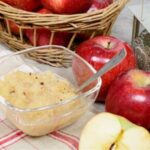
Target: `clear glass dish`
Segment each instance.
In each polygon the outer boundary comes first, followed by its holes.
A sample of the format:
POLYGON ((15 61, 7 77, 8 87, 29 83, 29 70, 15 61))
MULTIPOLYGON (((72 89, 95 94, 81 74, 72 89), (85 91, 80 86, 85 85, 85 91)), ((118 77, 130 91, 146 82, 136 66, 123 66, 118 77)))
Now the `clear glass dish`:
MULTIPOLYGON (((0 105, 1 109, 4 113, 7 119, 11 121, 17 128, 21 130, 25 133, 32 136, 40 136, 62 128, 67 126, 73 123, 81 117, 89 108, 95 101, 100 89, 101 85, 101 79, 99 78, 92 83, 82 91, 75 96, 69 98, 51 105, 47 105, 40 107, 31 108, 27 108, 23 109, 23 108, 16 107, 4 98, 2 96, 0 99, 0 105)), ((4 57, 0 57, 0 79, 2 80, 4 76, 16 70, 19 70, 27 72, 44 72, 49 70, 55 73, 60 77, 67 79, 76 89, 85 81, 96 72, 94 68, 79 56, 70 50, 64 47, 52 45, 50 46, 45 46, 28 49, 10 54, 4 57), (45 51, 50 52, 55 50, 61 52, 61 55, 56 53, 56 58, 55 59, 57 67, 53 67, 49 65, 32 60, 27 57, 37 54, 36 55, 40 54, 45 51), (66 59, 60 59, 62 56, 66 59)), ((20 82, 22 81, 17 81, 20 82)))

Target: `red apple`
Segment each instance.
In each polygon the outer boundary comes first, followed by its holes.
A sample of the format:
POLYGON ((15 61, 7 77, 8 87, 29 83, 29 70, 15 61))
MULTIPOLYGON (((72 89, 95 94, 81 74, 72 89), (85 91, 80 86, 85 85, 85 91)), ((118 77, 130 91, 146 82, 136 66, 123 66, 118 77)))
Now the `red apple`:
POLYGON ((12 6, 14 5, 13 0, 0 0, 1 1, 12 6))
POLYGON ((114 37, 108 36, 99 36, 92 39, 86 41, 79 45, 79 47, 77 47, 76 52, 87 61, 97 70, 101 69, 111 58, 124 48, 126 49, 127 53, 127 55, 123 61, 117 66, 110 71, 106 73, 106 74, 102 76, 102 85, 97 101, 105 101, 106 96, 109 88, 112 82, 119 74, 128 70, 136 67, 136 61, 134 53, 132 48, 126 43, 114 37))
POLYGON ((121 115, 125 117, 131 121, 148 129, 150 129, 150 73, 141 70, 135 69, 133 69, 119 76, 112 84, 108 93, 106 100, 106 111, 111 112, 116 114, 121 115))
POLYGON ((1 1, 2 1, 10 5, 23 10, 30 11, 34 11, 38 9, 40 6, 41 8, 41 4, 40 0, 0 0, 1 1))
MULTIPOLYGON (((41 28, 39 29, 37 29, 36 40, 36 45, 39 46, 45 45, 49 45, 51 35, 51 31, 49 29, 41 28)), ((56 45, 60 45, 67 46, 68 42, 69 42, 70 36, 68 33, 64 32, 57 32, 56 34, 55 32, 54 38, 52 44, 56 45)), ((33 29, 27 29, 25 33, 32 45, 34 45, 34 41, 33 39, 34 33, 33 29)))
MULTIPOLYGON (((36 39, 36 45, 39 46, 45 45, 49 45, 51 36, 51 31, 49 29, 43 28, 39 28, 38 30, 37 28, 36 39)), ((60 45, 67 46, 67 45, 69 42, 71 34, 64 32, 59 32, 55 33, 52 44, 56 45, 60 45)), ((34 45, 34 30, 32 29, 27 29, 25 32, 26 37, 27 37, 32 45, 34 45)), ((52 13, 51 11, 44 8, 40 10, 39 9, 38 13, 45 14, 52 13)))
POLYGON ((88 11, 89 12, 101 9, 108 7, 109 5, 113 3, 113 0, 94 0, 92 5, 88 11))
POLYGON ((72 14, 85 12, 89 9, 92 4, 93 0, 41 0, 42 3, 46 8, 51 10, 56 13, 63 14, 72 14))
POLYGON ((107 7, 112 3, 113 3, 113 0, 94 0, 93 4, 91 5, 97 8, 98 9, 106 8, 107 7))
MULTIPOLYGON (((16 35, 20 34, 19 33, 19 28, 17 24, 13 21, 9 20, 9 25, 12 33, 16 35)), ((44 13, 42 14, 51 13, 51 11, 47 9, 43 8, 44 9, 41 9, 37 12, 40 13, 44 13)))
POLYGON ((45 14, 49 14, 53 13, 49 10, 45 8, 43 8, 39 10, 38 13, 45 14))
POLYGON ((9 20, 9 24, 11 32, 12 33, 16 35, 20 34, 19 33, 19 28, 17 24, 13 21, 9 20))
POLYGON ((18 8, 29 11, 34 11, 38 9, 40 6, 41 8, 41 4, 40 0, 24 0, 26 1, 18 0, 14 0, 14 6, 16 6, 18 8))

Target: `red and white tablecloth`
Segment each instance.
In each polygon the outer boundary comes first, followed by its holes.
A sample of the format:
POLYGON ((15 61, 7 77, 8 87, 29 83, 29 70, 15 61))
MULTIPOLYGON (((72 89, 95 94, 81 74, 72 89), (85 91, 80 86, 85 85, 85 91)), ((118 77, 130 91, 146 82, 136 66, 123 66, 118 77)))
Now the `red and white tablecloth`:
POLYGON ((81 131, 86 123, 94 114, 90 112, 86 113, 81 119, 74 124, 60 131, 56 131, 52 133, 45 136, 39 137, 31 137, 27 135, 26 135, 21 131, 19 130, 14 126, 6 119, 5 119, 3 115, 1 113, 0 120, 0 150, 78 150, 79 140, 80 135, 81 131))

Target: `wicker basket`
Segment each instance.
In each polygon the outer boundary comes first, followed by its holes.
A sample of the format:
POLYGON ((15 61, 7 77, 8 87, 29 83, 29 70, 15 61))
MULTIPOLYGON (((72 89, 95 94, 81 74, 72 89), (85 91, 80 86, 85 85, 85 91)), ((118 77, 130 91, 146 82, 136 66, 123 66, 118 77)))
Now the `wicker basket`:
MULTIPOLYGON (((106 35, 110 33, 112 26, 116 19, 118 15, 127 2, 129 0, 114 0, 114 1, 111 5, 104 9, 88 13, 76 14, 70 15, 48 14, 42 14, 30 12, 25 11, 14 8, 2 2, 0 2, 0 41, 6 44, 12 49, 16 51, 32 47, 26 39, 23 34, 24 29, 34 29, 34 37, 33 41, 36 41, 36 33, 37 29, 43 27, 51 30, 52 33, 49 42, 49 44, 51 44, 55 35, 56 31, 57 32, 63 31, 72 33, 72 35, 68 44, 68 48, 73 50, 74 49, 76 36, 78 33, 88 33, 89 37, 90 38, 91 38, 97 35, 97 34, 106 35), (13 35, 10 28, 9 21, 7 20, 11 20, 14 21, 19 25, 19 29, 20 35, 18 36, 13 35)), ((59 61, 62 54, 64 52, 58 51, 50 50, 47 50, 34 54, 32 57, 38 61, 39 61, 50 64, 51 65, 61 65, 60 63, 62 62, 64 58, 62 57, 62 59, 59 64, 57 57, 58 58, 59 56, 59 61)), ((36 42, 34 42, 34 46, 36 46, 36 42)))

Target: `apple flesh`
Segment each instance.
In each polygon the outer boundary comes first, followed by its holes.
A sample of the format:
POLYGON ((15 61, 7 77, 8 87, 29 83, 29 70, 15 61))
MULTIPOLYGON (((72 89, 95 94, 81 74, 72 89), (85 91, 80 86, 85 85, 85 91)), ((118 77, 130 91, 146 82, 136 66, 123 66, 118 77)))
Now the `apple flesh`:
POLYGON ((79 150, 149 150, 150 148, 150 135, 148 131, 142 127, 136 125, 132 123, 126 119, 120 116, 114 115, 110 113, 104 113, 106 112, 97 115, 89 121, 83 130, 81 135, 79 147, 79 150))
POLYGON ((97 101, 105 101, 106 96, 109 88, 113 80, 121 73, 136 67, 136 59, 132 48, 126 43, 114 37, 108 36, 98 36, 94 38, 86 41, 84 42, 79 45, 76 50, 77 54, 84 58, 87 61, 98 71, 100 69, 114 56, 124 48, 126 49, 127 55, 123 61, 118 65, 108 72, 102 76, 102 85, 97 101))
POLYGON ((51 10, 56 13, 63 14, 72 14, 85 12, 89 9, 92 4, 93 0, 41 0, 42 3, 45 7, 46 8, 51 10))
POLYGON ((121 115, 125 117, 131 121, 148 129, 150 129, 150 73, 142 71, 137 69, 133 69, 119 76, 112 84, 109 90, 106 100, 106 111, 111 112, 116 114, 121 115))

